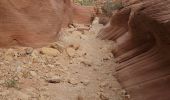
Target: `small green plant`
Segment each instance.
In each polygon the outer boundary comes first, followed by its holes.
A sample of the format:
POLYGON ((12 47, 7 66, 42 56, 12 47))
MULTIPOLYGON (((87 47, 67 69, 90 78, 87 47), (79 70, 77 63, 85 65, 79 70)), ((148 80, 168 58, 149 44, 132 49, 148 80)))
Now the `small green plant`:
POLYGON ((102 10, 105 15, 110 16, 111 16, 113 11, 116 10, 122 9, 124 7, 121 1, 117 1, 113 2, 112 0, 106 0, 106 1, 102 7, 102 10))
POLYGON ((86 6, 90 6, 95 5, 95 0, 74 0, 75 3, 79 3, 81 5, 86 6))
POLYGON ((18 85, 18 81, 13 78, 11 79, 7 79, 5 82, 5 86, 8 88, 18 88, 17 83, 18 85))

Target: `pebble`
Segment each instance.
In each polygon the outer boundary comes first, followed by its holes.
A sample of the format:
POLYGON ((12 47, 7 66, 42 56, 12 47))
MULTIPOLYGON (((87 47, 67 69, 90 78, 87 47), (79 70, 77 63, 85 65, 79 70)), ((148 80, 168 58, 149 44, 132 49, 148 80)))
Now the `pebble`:
POLYGON ((36 75, 38 74, 34 71, 30 71, 30 75, 34 77, 38 76, 36 75))
POLYGON ((69 47, 66 49, 66 51, 69 57, 74 57, 76 52, 77 51, 73 48, 69 47))
POLYGON ((40 52, 41 54, 45 54, 46 55, 55 57, 59 55, 60 53, 57 49, 45 47, 43 47, 40 52))
POLYGON ((88 61, 89 60, 85 60, 80 62, 86 66, 90 66, 88 67, 92 66, 92 62, 88 61))
POLYGON ((110 84, 109 83, 104 81, 104 83, 103 81, 100 85, 101 88, 106 87, 110 84))
POLYGON ((77 30, 83 32, 85 30, 89 30, 90 28, 86 26, 80 26, 82 27, 78 27, 77 30))
POLYGON ((70 32, 72 32, 76 30, 76 28, 72 27, 74 28, 70 28, 65 31, 72 33, 70 32))
POLYGON ((103 100, 109 100, 109 99, 105 94, 101 93, 100 94, 100 99, 103 100))
POLYGON ((53 43, 53 45, 52 43, 50 47, 56 49, 61 53, 62 53, 64 49, 64 45, 63 45, 60 43, 53 43))
POLYGON ((73 31, 72 34, 82 35, 81 34, 83 33, 79 31, 73 31))
POLYGON ((81 83, 86 86, 89 85, 90 81, 88 80, 82 80, 81 83))
POLYGON ((69 45, 69 47, 74 48, 76 50, 78 50, 80 48, 80 44, 76 43, 69 45))
POLYGON ((34 49, 30 47, 25 49, 26 54, 32 54, 32 53, 34 49))
POLYGON ((60 83, 62 80, 62 78, 58 76, 54 76, 48 79, 47 80, 48 83, 60 83))
POLYGON ((79 81, 73 78, 69 79, 68 78, 68 83, 73 84, 71 85, 76 85, 80 82, 79 81))

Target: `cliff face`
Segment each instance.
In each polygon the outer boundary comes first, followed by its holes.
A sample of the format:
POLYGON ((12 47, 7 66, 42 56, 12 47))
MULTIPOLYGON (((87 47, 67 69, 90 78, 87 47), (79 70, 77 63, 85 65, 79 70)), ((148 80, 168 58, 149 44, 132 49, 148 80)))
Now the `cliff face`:
POLYGON ((71 0, 1 0, 0 3, 0 47, 8 47, 16 45, 37 47, 45 45, 50 42, 55 41, 61 28, 61 27, 66 26, 74 21, 79 19, 74 18, 74 16, 87 16, 85 17, 84 18, 84 22, 90 23, 89 19, 93 16, 88 15, 90 14, 92 10, 90 9, 82 8, 82 9, 75 7, 74 6, 71 2, 71 0), (81 12, 80 10, 82 10, 85 12, 89 12, 82 15, 75 14, 75 10, 78 10, 77 12, 81 12))
POLYGON ((109 39, 115 41, 116 48, 113 52, 116 59, 117 65, 117 71, 116 75, 123 88, 126 88, 131 95, 133 100, 169 100, 170 98, 169 92, 170 88, 169 86, 170 82, 170 44, 170 0, 124 0, 123 2, 126 6, 115 14, 111 19, 110 23, 104 28, 99 33, 98 37, 104 39, 109 39))

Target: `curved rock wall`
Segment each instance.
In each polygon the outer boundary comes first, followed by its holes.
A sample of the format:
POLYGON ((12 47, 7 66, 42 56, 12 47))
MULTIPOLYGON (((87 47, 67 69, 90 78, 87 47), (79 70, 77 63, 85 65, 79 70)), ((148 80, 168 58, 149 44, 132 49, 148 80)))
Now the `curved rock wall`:
POLYGON ((170 80, 170 40, 170 0, 124 0, 126 7, 116 13, 112 18, 109 24, 104 28, 100 32, 98 36, 103 39, 109 39, 115 41, 116 48, 112 51, 116 59, 117 65, 117 71, 116 75, 123 88, 125 88, 130 94, 133 100, 170 100, 170 86, 169 88, 170 80))
MULTIPOLYGON (((74 7, 74 4, 71 3, 71 0, 0 0, 0 47, 8 47, 18 45, 22 46, 26 46, 39 47, 47 44, 47 43, 55 41, 61 28, 62 27, 66 26, 71 23, 73 23, 73 14, 75 16, 80 16, 75 13, 73 9, 80 9, 80 7, 78 8, 74 7)), ((82 10, 85 12, 88 12, 81 16, 88 16, 84 18, 84 20, 90 22, 89 19, 90 21, 91 16, 89 16, 89 11, 90 13, 89 9, 83 8, 82 10)), ((74 18, 74 20, 79 20, 77 19, 74 18)))

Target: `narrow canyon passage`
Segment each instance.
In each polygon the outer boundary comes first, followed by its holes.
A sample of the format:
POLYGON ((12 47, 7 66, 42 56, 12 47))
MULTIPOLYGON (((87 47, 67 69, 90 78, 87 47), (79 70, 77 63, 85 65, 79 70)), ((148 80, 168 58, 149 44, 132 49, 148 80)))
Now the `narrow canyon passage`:
POLYGON ((170 0, 0 0, 0 100, 130 100, 170 100, 170 86, 170 30, 170 0))
POLYGON ((111 52, 113 49, 113 41, 101 40, 96 38, 96 31, 99 30, 102 25, 95 23, 89 27, 84 25, 76 25, 66 29, 62 29, 61 33, 62 33, 60 40, 45 47, 35 49, 28 47, 17 47, 9 49, 0 49, 0 96, 0 100, 123 100, 125 91, 121 89, 119 84, 114 76, 115 72, 115 65, 113 56, 111 52))

